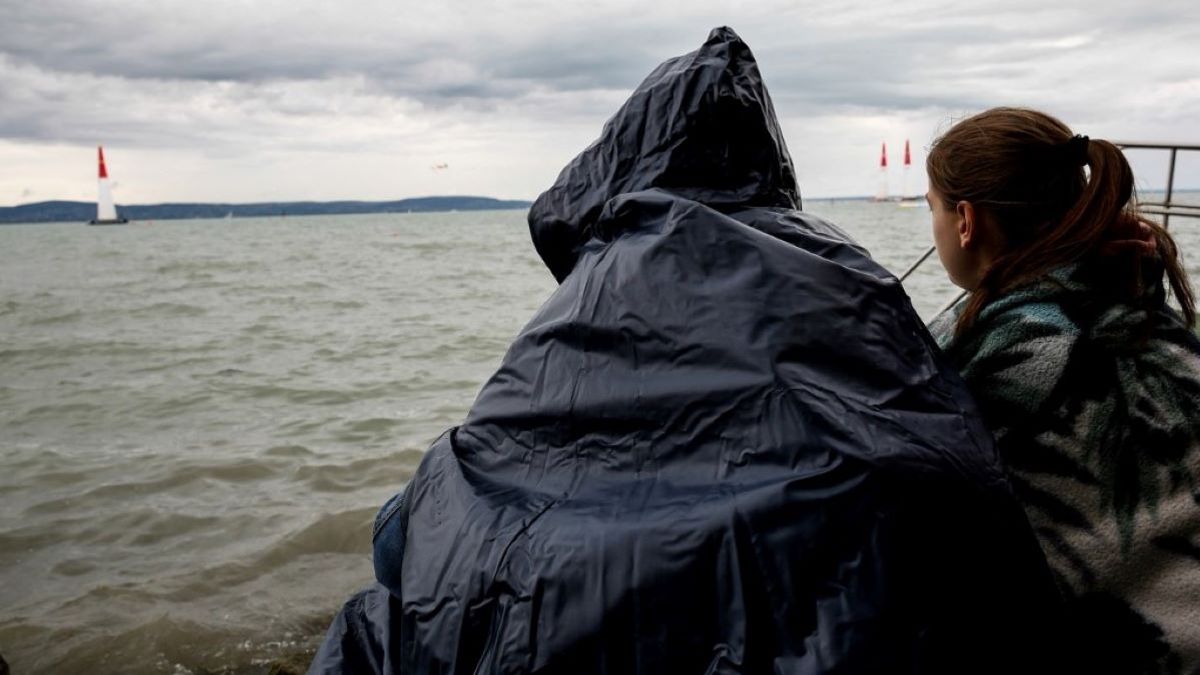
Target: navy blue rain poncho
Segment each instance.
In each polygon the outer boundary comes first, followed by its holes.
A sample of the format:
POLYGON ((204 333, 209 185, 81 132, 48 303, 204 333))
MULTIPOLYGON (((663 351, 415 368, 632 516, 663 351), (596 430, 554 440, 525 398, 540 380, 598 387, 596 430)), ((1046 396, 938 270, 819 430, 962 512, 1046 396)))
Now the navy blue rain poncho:
POLYGON ((1025 662, 1056 597, 1045 564, 962 382, 946 369, 899 283, 837 227, 801 211, 795 170, 749 47, 730 29, 720 28, 698 50, 666 62, 653 71, 605 127, 600 138, 569 164, 528 214, 533 244, 560 285, 517 337, 465 420, 434 443, 408 487, 404 505, 381 513, 375 563, 382 585, 356 596, 337 617, 312 672, 483 673, 965 673, 1035 669, 1025 662))

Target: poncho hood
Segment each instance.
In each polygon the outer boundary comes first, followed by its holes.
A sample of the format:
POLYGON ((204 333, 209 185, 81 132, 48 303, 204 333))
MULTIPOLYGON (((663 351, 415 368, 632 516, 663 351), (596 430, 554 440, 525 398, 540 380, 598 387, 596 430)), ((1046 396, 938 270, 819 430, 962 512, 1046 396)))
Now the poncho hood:
POLYGON ((665 61, 647 77, 615 115, 605 125, 600 137, 565 167, 552 187, 536 199, 529 216, 532 238, 539 253, 559 282, 572 270, 580 248, 591 236, 605 204, 618 195, 655 188, 723 210, 745 207, 802 207, 794 169, 769 96, 750 49, 731 28, 715 28, 699 50, 665 61))

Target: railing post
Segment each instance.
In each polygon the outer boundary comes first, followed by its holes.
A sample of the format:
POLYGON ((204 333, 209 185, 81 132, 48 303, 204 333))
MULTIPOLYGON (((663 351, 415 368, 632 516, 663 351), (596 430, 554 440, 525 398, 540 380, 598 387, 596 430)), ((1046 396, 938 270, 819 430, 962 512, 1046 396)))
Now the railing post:
POLYGON ((1163 215, 1163 225, 1164 229, 1168 228, 1171 208, 1173 204, 1172 201, 1174 179, 1176 162, 1177 148, 1170 148, 1170 155, 1164 211, 1168 212, 1163 215))

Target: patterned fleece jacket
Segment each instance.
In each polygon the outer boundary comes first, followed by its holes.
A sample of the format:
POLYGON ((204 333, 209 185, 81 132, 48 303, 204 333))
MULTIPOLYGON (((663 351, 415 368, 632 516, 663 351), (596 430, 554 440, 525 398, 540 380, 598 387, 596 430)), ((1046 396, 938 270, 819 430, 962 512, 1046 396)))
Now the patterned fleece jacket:
POLYGON ((934 319, 929 328, 971 389, 1005 461, 1015 493, 1022 502, 1067 598, 1069 620, 1061 644, 1069 645, 1080 672, 1200 674, 1200 340, 1165 303, 1160 281, 1143 308, 1107 300, 1081 266, 1064 267, 987 305, 972 328, 956 338, 953 327, 963 302, 934 319))

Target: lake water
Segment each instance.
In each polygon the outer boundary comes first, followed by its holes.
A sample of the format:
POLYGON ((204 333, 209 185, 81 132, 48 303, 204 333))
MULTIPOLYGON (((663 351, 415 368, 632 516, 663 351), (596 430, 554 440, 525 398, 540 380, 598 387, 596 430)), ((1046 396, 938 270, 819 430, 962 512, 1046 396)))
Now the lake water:
MULTIPOLYGON (((0 227, 0 651, 16 673, 261 672, 273 658, 314 648, 341 601, 372 579, 369 530, 375 510, 410 478, 429 442, 458 422, 522 325, 555 287, 528 239, 524 211, 146 222, 111 228, 64 224, 0 227)), ((858 202, 812 201, 808 208, 842 226, 898 273, 930 245, 928 210, 858 202)), ((926 318, 954 293, 934 258, 906 284, 916 307, 926 318)), ((1179 219, 1178 231, 1184 251, 1200 252, 1200 222, 1179 219)))

